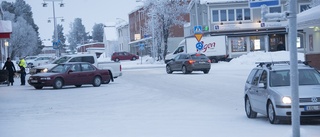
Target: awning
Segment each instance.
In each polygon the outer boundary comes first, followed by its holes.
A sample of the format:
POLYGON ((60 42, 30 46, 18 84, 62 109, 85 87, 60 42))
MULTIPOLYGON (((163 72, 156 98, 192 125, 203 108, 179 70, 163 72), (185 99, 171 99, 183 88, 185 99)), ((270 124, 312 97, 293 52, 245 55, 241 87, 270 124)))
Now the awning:
POLYGON ((307 27, 316 26, 320 26, 320 15, 319 17, 320 11, 320 5, 316 6, 312 8, 302 12, 298 14, 297 15, 297 25, 298 29, 309 28, 307 27))
POLYGON ((152 37, 146 37, 148 38, 144 38, 139 40, 133 41, 128 43, 129 45, 136 44, 140 43, 145 42, 148 40, 152 39, 152 37))

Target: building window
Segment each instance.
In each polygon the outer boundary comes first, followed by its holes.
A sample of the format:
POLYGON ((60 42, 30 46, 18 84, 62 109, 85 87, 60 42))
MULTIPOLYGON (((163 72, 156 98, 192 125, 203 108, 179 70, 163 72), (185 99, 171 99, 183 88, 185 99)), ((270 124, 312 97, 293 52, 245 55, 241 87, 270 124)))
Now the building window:
POLYGON ((220 10, 220 21, 227 21, 227 15, 226 10, 220 10))
POLYGON ((299 6, 300 10, 298 11, 302 12, 306 10, 311 8, 310 5, 311 4, 302 4, 299 6))
POLYGON ((232 52, 246 52, 247 50, 247 46, 246 42, 245 37, 233 37, 235 38, 230 38, 231 42, 230 40, 231 44, 231 48, 232 52))
POLYGON ((219 22, 219 11, 217 10, 213 10, 212 13, 212 21, 215 22, 219 22))
POLYGON ((245 8, 247 9, 244 9, 244 19, 247 20, 251 20, 251 10, 249 8, 245 8))
POLYGON ((281 13, 281 6, 276 6, 278 7, 270 7, 269 10, 270 13, 281 13))
POLYGON ((234 9, 229 9, 228 12, 228 21, 235 21, 235 16, 234 9))
POLYGON ((236 12, 237 20, 243 20, 243 16, 242 9, 236 9, 236 12))

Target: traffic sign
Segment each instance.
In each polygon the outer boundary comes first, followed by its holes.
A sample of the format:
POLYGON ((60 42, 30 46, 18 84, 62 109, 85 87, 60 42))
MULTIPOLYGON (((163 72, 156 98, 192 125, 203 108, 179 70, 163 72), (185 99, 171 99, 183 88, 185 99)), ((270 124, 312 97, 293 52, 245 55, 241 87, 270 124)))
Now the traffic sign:
POLYGON ((197 50, 202 50, 204 46, 203 46, 202 42, 198 42, 196 45, 197 50))
POLYGON ((139 50, 142 50, 140 51, 144 50, 144 44, 139 44, 139 50))
POLYGON ((198 42, 202 39, 203 34, 201 33, 197 33, 199 34, 194 34, 194 35, 198 42))
POLYGON ((249 0, 249 7, 252 8, 259 8, 262 6, 260 5, 274 6, 278 6, 280 5, 280 1, 279 3, 280 0, 249 0))
POLYGON ((202 33, 202 26, 194 26, 194 33, 202 33))

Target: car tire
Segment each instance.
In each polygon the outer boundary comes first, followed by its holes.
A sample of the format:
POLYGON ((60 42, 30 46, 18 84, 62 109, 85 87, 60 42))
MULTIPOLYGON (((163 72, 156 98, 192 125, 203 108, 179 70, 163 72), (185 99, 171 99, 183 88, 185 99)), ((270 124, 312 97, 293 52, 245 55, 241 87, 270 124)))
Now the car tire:
POLYGON ((248 97, 246 97, 245 100, 245 108, 246 114, 248 118, 256 118, 257 116, 257 112, 253 111, 251 105, 250 101, 248 97))
POLYGON ((95 78, 94 76, 93 83, 94 88, 95 87, 99 87, 100 86, 102 82, 101 77, 97 76, 95 78))
POLYGON ((83 85, 75 85, 75 87, 81 87, 83 85))
POLYGON ((116 57, 115 62, 119 62, 120 60, 121 59, 117 58, 116 57))
POLYGON ((208 74, 210 70, 209 68, 208 70, 204 70, 203 72, 204 74, 208 74))
POLYGON ((54 81, 54 83, 53 88, 56 89, 61 89, 63 86, 63 80, 60 78, 56 78, 54 81))
POLYGON ((136 57, 133 57, 132 59, 133 61, 136 60, 136 57))
POLYGON ((270 101, 268 101, 267 109, 268 119, 271 124, 275 124, 279 123, 279 119, 278 119, 274 109, 273 103, 270 101))
POLYGON ((192 72, 190 70, 189 72, 184 64, 182 67, 182 71, 184 74, 188 74, 192 72))
POLYGON ((170 69, 172 68, 168 65, 167 64, 166 69, 167 74, 172 74, 174 72, 170 69))
POLYGON ((42 86, 34 86, 35 89, 42 89, 44 87, 42 86))

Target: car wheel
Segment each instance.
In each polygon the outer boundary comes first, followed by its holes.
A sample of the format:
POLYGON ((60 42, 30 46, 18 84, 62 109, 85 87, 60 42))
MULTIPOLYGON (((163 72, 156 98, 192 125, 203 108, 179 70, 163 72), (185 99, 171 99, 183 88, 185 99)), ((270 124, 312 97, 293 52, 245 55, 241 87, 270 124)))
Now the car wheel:
POLYGON ((56 78, 54 82, 53 88, 56 89, 61 89, 63 86, 63 80, 60 78, 56 78))
POLYGON ((136 57, 133 57, 132 60, 136 60, 136 57))
POLYGON ((99 87, 101 85, 102 81, 100 77, 98 76, 96 76, 93 81, 93 86, 95 87, 99 87))
POLYGON ((182 66, 182 72, 185 74, 191 73, 191 71, 188 71, 186 67, 187 66, 182 66))
POLYGON ((116 57, 115 62, 119 62, 120 60, 121 59, 117 58, 116 57))
POLYGON ((210 70, 209 69, 207 70, 202 71, 205 73, 203 74, 208 74, 210 70))
POLYGON ((35 89, 42 89, 44 87, 42 86, 34 86, 35 89))
POLYGON ((268 113, 268 117, 269 121, 271 124, 275 124, 279 123, 279 121, 277 117, 274 109, 273 104, 271 101, 269 101, 267 107, 268 113))
POLYGON ((75 85, 75 87, 81 87, 83 85, 75 85))
POLYGON ((168 65, 167 64, 166 69, 167 74, 172 74, 173 71, 172 71, 170 66, 168 65))
POLYGON ((246 114, 248 118, 256 118, 257 116, 257 112, 253 111, 251 105, 250 101, 248 97, 246 97, 245 100, 245 108, 246 114))

